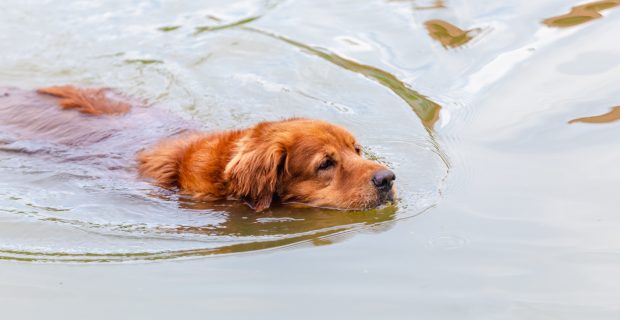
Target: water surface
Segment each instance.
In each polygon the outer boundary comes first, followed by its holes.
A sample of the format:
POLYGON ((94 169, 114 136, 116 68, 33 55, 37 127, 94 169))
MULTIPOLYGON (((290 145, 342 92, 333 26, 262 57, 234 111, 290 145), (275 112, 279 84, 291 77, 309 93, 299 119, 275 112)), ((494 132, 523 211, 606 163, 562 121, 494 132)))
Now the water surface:
POLYGON ((199 312, 220 317, 245 319, 267 314, 273 318, 447 319, 616 319, 620 313, 620 252, 616 195, 620 172, 620 126, 614 106, 618 106, 620 12, 616 1, 576 2, 550 0, 525 3, 521 1, 194 1, 89 1, 65 3, 4 1, 0 6, 0 84, 29 89, 61 83, 114 87, 212 131, 249 126, 259 121, 299 116, 322 118, 349 128, 364 145, 366 156, 386 163, 396 172, 401 200, 395 205, 359 213, 277 206, 258 217, 240 203, 203 204, 183 199, 135 179, 131 171, 114 172, 53 160, 54 146, 45 141, 15 141, 9 132, 0 132, 0 258, 8 261, 0 262, 0 303, 8 315, 28 313, 32 317, 64 318, 68 316, 158 318, 191 316, 199 312))

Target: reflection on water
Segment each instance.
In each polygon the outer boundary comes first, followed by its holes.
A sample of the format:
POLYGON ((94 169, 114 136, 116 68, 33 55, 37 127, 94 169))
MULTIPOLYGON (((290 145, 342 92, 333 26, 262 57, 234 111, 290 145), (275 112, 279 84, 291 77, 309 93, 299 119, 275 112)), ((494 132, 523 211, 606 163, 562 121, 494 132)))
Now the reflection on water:
POLYGON ((440 9, 446 8, 445 0, 436 0, 428 1, 427 0, 428 4, 424 3, 425 4, 419 4, 420 1, 412 0, 385 0, 388 2, 410 2, 415 4, 414 9, 419 10, 440 9))
MULTIPOLYGON (((362 64, 338 55, 322 48, 313 47, 291 39, 262 30, 246 26, 245 30, 257 32, 292 45, 302 49, 309 53, 324 59, 338 66, 353 72, 358 73, 378 82, 388 88, 404 100, 412 109, 420 119, 427 130, 432 130, 439 117, 441 106, 427 98, 427 97, 415 91, 391 73, 372 66, 362 64)), ((202 33, 240 27, 255 21, 261 18, 261 16, 253 16, 226 24, 196 27, 193 35, 199 35, 202 33)), ((463 31, 447 23, 442 24, 448 30, 447 37, 454 37, 448 42, 455 44, 450 46, 454 47, 459 46, 467 42, 472 38, 468 34, 474 30, 463 31), (464 35, 466 39, 461 36, 457 30, 461 31, 464 35)), ((161 31, 170 31, 178 29, 178 26, 158 28, 161 31)), ((438 1, 437 5, 443 5, 443 1, 438 1)), ((222 21, 219 19, 213 19, 217 21, 222 21)))
POLYGON ((372 66, 362 64, 333 53, 325 49, 313 47, 282 36, 273 34, 262 30, 251 28, 244 28, 282 41, 304 50, 306 52, 321 58, 350 71, 358 73, 379 83, 392 91, 406 102, 420 119, 426 129, 431 131, 438 119, 441 106, 429 99, 425 96, 413 90, 406 84, 391 73, 372 66))
MULTIPOLYGON (((88 231, 106 239, 96 241, 80 232, 74 234, 69 228, 53 238, 54 245, 44 250, 40 250, 41 245, 29 245, 22 243, 14 249, 10 244, 0 247, 0 260, 60 262, 114 262, 138 260, 157 260, 195 257, 253 251, 304 243, 319 245, 330 244, 347 237, 350 232, 363 230, 378 232, 386 231, 396 218, 397 207, 393 205, 366 211, 343 211, 312 208, 297 208, 286 205, 275 206, 258 215, 246 206, 235 202, 206 203, 172 197, 166 200, 166 196, 157 196, 151 200, 165 200, 164 204, 159 202, 150 203, 151 207, 178 205, 181 212, 168 216, 141 217, 136 224, 116 224, 112 222, 101 223, 96 211, 89 216, 72 209, 60 209, 35 205, 24 199, 11 195, 8 200, 15 204, 22 202, 24 209, 12 208, 1 209, 0 213, 31 217, 51 230, 57 227, 69 226, 88 231), (92 243, 86 248, 78 249, 81 243, 92 243), (80 217, 93 220, 74 220, 80 217), (144 247, 144 241, 151 243, 144 247)), ((14 230, 27 234, 33 222, 12 226, 14 230)), ((36 238, 28 240, 44 243, 48 240, 43 234, 36 238)), ((131 218, 129 211, 123 219, 131 218)))
POLYGON ((445 21, 436 19, 427 21, 424 24, 430 36, 441 43, 446 48, 454 48, 462 46, 472 40, 472 34, 480 30, 479 29, 463 30, 445 21))
POLYGON ((167 26, 159 27, 158 30, 164 32, 169 32, 174 31, 182 27, 178 25, 174 25, 176 26, 167 26))
POLYGON ((254 21, 260 18, 260 16, 253 16, 230 23, 213 26, 206 26, 196 27, 195 30, 195 35, 206 32, 221 30, 225 29, 232 28, 244 25, 254 21))
POLYGON ((552 17, 542 20, 544 24, 550 27, 557 27, 561 28, 566 27, 570 27, 588 22, 602 17, 601 11, 615 7, 620 5, 620 0, 606 0, 604 1, 596 1, 573 7, 569 13, 562 15, 552 17))
MULTIPOLYGON (((164 229, 168 232, 195 233, 194 234, 248 237, 259 236, 276 236, 310 234, 318 230, 347 229, 354 225, 362 224, 366 225, 393 220, 396 212, 396 206, 389 205, 382 208, 365 211, 345 211, 303 207, 297 207, 293 205, 282 205, 278 207, 268 209, 264 214, 257 214, 245 206, 237 204, 227 204, 223 220, 214 225, 196 226, 176 226, 172 229, 164 229)), ((180 208, 195 210, 199 212, 207 210, 212 211, 217 209, 222 210, 222 206, 215 206, 211 203, 197 202, 190 200, 181 200, 180 208)))
POLYGON ((156 64, 160 64, 164 62, 160 60, 150 59, 128 59, 124 62, 131 64, 140 64, 145 65, 156 64))
POLYGON ((28 250, 29 251, 0 249, 0 260, 5 260, 31 262, 78 262, 82 263, 97 262, 121 262, 138 260, 143 261, 149 261, 209 256, 212 255, 237 253, 269 249, 279 247, 295 244, 306 241, 313 242, 322 237, 344 232, 348 229, 337 229, 324 232, 317 232, 312 235, 303 235, 295 237, 278 240, 272 240, 243 243, 212 248, 205 248, 185 250, 169 250, 152 252, 110 253, 89 252, 81 253, 77 253, 62 251, 57 252, 28 250))
POLYGON ((434 0, 432 4, 428 5, 417 5, 416 4, 415 9, 420 10, 439 9, 443 9, 446 8, 445 0, 434 0))
POLYGON ((616 121, 620 119, 620 105, 612 108, 610 112, 603 114, 595 116, 577 118, 569 121, 568 123, 571 124, 580 122, 583 123, 607 123, 616 121))
MULTIPOLYGON (((280 213, 270 214, 266 216, 259 216, 252 214, 239 215, 231 213, 225 223, 215 227, 211 226, 193 227, 189 226, 159 227, 157 231, 163 235, 174 234, 187 239, 193 234, 218 234, 229 237, 253 236, 254 241, 248 241, 228 245, 224 241, 220 246, 178 250, 144 251, 122 252, 124 253, 92 251, 94 252, 50 251, 0 249, 0 260, 54 262, 117 262, 137 260, 146 261, 198 257, 222 254, 238 253, 276 248, 296 244, 308 243, 316 246, 331 244, 346 237, 347 233, 364 229, 375 232, 381 232, 389 229, 389 224, 395 217, 396 208, 391 207, 365 212, 332 212, 316 209, 311 212, 303 210, 299 210, 292 216, 280 213), (265 240, 259 236, 271 236, 265 240)), ((47 219, 51 222, 76 224, 75 222, 65 221, 58 219, 47 219)), ((156 235, 150 234, 151 239, 157 239, 156 235)), ((142 235, 143 240, 150 237, 142 235)), ((137 230, 130 230, 135 234, 137 230)))

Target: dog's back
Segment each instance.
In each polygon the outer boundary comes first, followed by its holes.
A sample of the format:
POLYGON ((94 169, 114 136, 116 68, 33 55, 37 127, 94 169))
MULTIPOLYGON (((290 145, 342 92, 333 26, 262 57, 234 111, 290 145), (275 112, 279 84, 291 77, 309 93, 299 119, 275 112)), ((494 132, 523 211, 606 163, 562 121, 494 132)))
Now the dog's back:
POLYGON ((7 151, 19 151, 53 157, 65 161, 82 161, 91 162, 113 168, 132 165, 137 151, 163 137, 173 135, 187 128, 188 124, 161 110, 139 106, 131 107, 128 103, 113 99, 108 93, 92 89, 78 89, 71 87, 57 87, 42 89, 38 92, 14 88, 0 87, 0 149, 7 151))

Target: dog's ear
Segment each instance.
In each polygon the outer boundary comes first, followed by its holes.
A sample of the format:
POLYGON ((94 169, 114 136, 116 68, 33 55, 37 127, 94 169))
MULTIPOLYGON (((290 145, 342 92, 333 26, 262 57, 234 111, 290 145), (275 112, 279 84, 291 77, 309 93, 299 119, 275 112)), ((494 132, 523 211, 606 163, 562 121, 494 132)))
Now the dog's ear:
POLYGON ((247 202, 254 210, 258 212, 262 211, 270 206, 282 174, 285 169, 286 155, 286 150, 283 144, 274 142, 265 141, 260 143, 247 143, 240 146, 239 151, 228 164, 226 168, 226 174, 230 190, 235 196, 247 202))

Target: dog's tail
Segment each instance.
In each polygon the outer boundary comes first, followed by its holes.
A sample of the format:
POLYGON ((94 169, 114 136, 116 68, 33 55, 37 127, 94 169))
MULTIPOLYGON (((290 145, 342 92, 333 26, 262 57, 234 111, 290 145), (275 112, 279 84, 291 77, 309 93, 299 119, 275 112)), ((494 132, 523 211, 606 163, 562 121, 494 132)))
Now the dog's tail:
POLYGON ((108 93, 112 93, 110 89, 85 89, 73 86, 67 85, 65 86, 56 86, 41 88, 36 92, 53 96, 60 98, 59 105, 64 109, 75 109, 82 113, 92 115, 121 115, 127 113, 130 109, 130 104, 112 99, 108 93))

